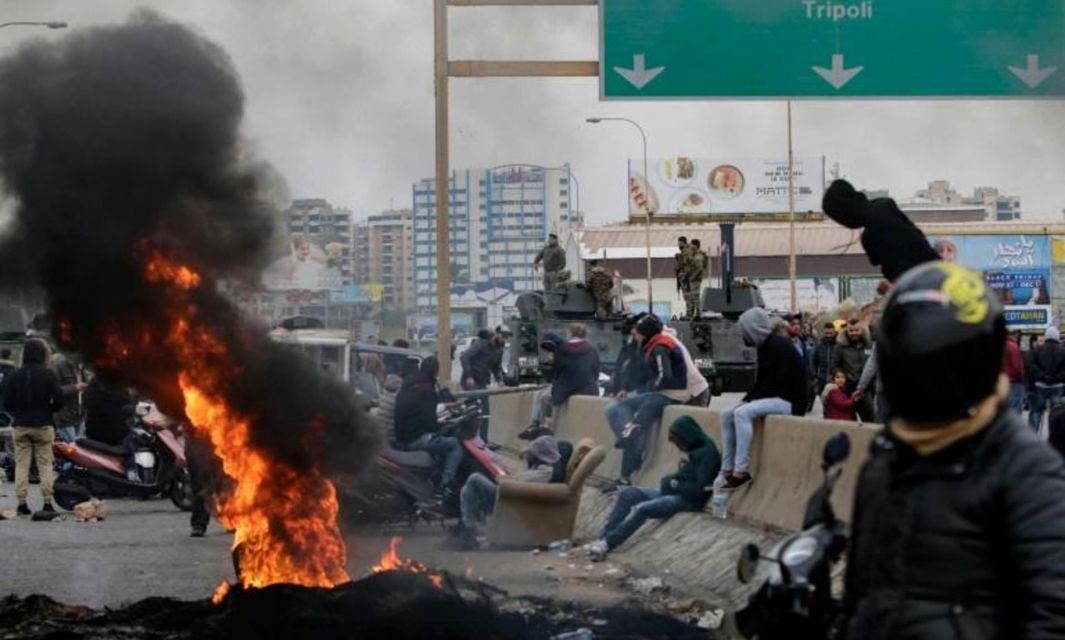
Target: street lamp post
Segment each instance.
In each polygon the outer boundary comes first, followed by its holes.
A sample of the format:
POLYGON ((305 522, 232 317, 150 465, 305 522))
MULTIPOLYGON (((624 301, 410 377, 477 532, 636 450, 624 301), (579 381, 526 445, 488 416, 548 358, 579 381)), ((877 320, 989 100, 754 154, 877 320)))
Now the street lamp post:
POLYGON ((0 23, 0 28, 12 26, 39 26, 46 27, 50 29, 60 29, 65 28, 69 25, 65 22, 59 21, 13 21, 15 22, 0 23))
MULTIPOLYGON (((649 206, 645 208, 646 269, 648 300, 648 313, 653 313, 653 283, 651 249, 651 238, 650 233, 652 213, 649 206)), ((649 186, 650 180, 648 172, 647 137, 642 127, 633 119, 618 117, 595 117, 586 119, 586 122, 593 124, 610 121, 625 122, 634 126, 640 133, 643 146, 643 177, 649 186)))

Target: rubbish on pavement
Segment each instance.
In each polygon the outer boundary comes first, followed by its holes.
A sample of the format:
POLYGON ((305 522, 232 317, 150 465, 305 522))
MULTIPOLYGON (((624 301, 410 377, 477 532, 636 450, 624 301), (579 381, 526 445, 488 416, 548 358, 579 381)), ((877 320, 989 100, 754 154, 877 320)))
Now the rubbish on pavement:
POLYGON ((78 504, 73 508, 74 516, 75 522, 93 522, 105 520, 108 514, 108 509, 106 503, 95 498, 78 504))
POLYGON ((575 630, 575 631, 552 636, 551 640, 593 640, 595 636, 591 630, 585 627, 575 630))
POLYGON ((667 589, 660 577, 647 577, 631 580, 629 585, 639 593, 645 595, 649 595, 658 591, 666 591, 667 589))
POLYGON ((554 552, 558 552, 562 553, 567 552, 572 548, 572 540, 567 539, 551 542, 548 546, 548 550, 554 552))

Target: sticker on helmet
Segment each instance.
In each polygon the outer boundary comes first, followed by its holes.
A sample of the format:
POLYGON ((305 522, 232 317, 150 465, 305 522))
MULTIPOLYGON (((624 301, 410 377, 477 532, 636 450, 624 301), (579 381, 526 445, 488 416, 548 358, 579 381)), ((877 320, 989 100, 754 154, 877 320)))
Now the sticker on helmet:
POLYGON ((940 287, 942 292, 958 310, 956 318, 961 322, 969 324, 978 324, 986 318, 989 310, 989 306, 986 297, 986 286, 980 274, 953 263, 939 262, 938 267, 947 276, 940 287))

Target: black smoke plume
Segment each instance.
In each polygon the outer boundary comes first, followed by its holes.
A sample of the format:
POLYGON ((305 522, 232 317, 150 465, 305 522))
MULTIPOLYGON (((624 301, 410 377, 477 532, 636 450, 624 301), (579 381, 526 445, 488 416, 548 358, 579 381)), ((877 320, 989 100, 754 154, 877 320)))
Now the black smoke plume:
POLYGON ((218 290, 217 282, 248 277, 264 266, 277 212, 266 196, 271 186, 269 168, 247 157, 239 139, 244 98, 234 66, 223 50, 190 29, 148 12, 138 12, 124 25, 74 31, 60 42, 31 42, 0 63, 0 177, 5 191, 17 201, 14 222, 0 244, 0 288, 42 288, 57 326, 56 334, 62 348, 78 352, 101 371, 147 393, 170 415, 182 415, 184 404, 178 384, 178 358, 167 343, 166 291, 145 278, 145 258, 154 251, 199 272, 205 280, 188 301, 211 332, 226 345, 231 365, 216 391, 253 423, 253 445, 299 470, 324 463, 326 470, 357 468, 374 449, 376 433, 361 416, 351 389, 328 379, 303 358, 269 340, 261 328, 249 323, 218 290), (116 335, 131 349, 119 359, 108 347, 108 335, 116 335))

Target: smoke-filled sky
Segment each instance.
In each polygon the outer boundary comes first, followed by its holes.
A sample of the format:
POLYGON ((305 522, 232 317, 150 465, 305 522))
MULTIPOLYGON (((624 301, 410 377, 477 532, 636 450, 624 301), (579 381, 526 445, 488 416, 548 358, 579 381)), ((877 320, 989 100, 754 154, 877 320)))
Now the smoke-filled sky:
MULTIPOLYGON (((228 50, 241 74, 247 98, 244 133, 257 156, 272 163, 285 178, 291 197, 324 197, 365 217, 391 205, 409 207, 412 181, 433 175, 432 6, 430 0, 181 0, 5 0, 0 7, 0 20, 67 20, 72 28, 125 20, 132 9, 145 5, 193 26, 228 50)), ((785 107, 783 102, 599 103, 597 79, 452 79, 452 167, 461 168, 520 162, 554 166, 569 161, 580 184, 581 205, 590 224, 622 220, 627 210, 625 158, 641 153, 637 132, 619 123, 588 125, 583 119, 597 114, 637 119, 648 132, 650 155, 785 157, 786 149, 785 107)), ((860 188, 889 188, 894 196, 907 198, 932 179, 947 179, 966 195, 976 186, 994 186, 1021 197, 1025 219, 1060 219, 1065 205, 1065 104, 1053 101, 866 101, 858 102, 797 102, 794 107, 796 156, 825 156, 860 188)), ((586 8, 456 8, 451 11, 451 58, 595 59, 597 52, 597 10, 586 8)), ((0 30, 0 55, 32 37, 62 37, 63 32, 14 27, 0 30)))

